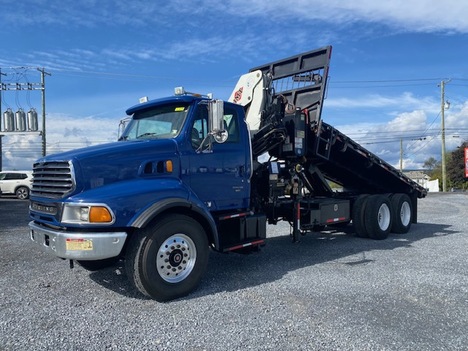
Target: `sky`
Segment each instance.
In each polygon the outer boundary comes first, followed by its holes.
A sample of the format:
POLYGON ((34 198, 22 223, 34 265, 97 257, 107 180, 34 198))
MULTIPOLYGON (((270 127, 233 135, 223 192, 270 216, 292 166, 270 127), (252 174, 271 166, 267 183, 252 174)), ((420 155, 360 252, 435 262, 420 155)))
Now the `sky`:
MULTIPOLYGON (((445 84, 444 119, 447 151, 453 151, 468 137, 468 1, 394 0, 390 1, 360 0, 300 0, 287 2, 276 0, 196 0, 188 1, 128 0, 0 0, 0 20, 2 24, 0 54, 1 82, 6 83, 41 83, 40 67, 45 73, 46 154, 117 140, 119 120, 126 117, 125 110, 138 102, 140 97, 147 96, 151 99, 172 95, 174 87, 183 86, 189 91, 213 94, 215 98, 228 99, 239 77, 253 67, 328 45, 333 45, 328 90, 322 114, 324 120, 397 168, 402 160, 404 169, 420 169, 429 157, 441 160, 441 82, 445 84)), ((31 169, 33 162, 42 155, 42 136, 11 133, 2 138, 2 170, 31 169)), ((42 130, 41 90, 2 90, 1 113, 10 107, 13 112, 35 108, 39 115, 39 125, 42 130)))

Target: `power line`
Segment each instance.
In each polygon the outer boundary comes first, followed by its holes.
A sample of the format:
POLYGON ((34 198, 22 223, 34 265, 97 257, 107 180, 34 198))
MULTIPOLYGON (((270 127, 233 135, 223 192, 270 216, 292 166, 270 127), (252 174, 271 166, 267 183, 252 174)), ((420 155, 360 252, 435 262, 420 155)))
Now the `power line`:
POLYGON ((369 86, 371 85, 365 86, 345 86, 339 87, 341 86, 335 86, 331 81, 329 85, 333 86, 333 89, 359 89, 378 88, 393 88, 398 87, 398 88, 402 87, 421 86, 430 86, 434 85, 430 83, 412 84, 407 84, 401 85, 403 84, 393 85, 375 85, 369 86))
MULTIPOLYGON (((147 79, 170 80, 178 80, 183 79, 185 80, 195 78, 185 75, 183 77, 169 76, 165 76, 142 74, 137 74, 117 72, 90 71, 82 70, 75 70, 57 69, 53 72, 58 75, 62 75, 66 74, 74 76, 85 76, 87 75, 100 76, 112 78, 130 78, 147 79)), ((330 79, 329 84, 369 84, 392 83, 397 84, 401 83, 422 82, 429 82, 422 85, 430 84, 429 81, 435 83, 448 78, 436 77, 433 78, 389 79, 359 80, 336 80, 330 79)), ((212 83, 212 80, 201 80, 197 78, 196 80, 200 82, 212 83)), ((464 81, 468 81, 468 79, 460 78, 452 78, 452 81, 459 80, 464 81)), ((232 81, 233 77, 222 79, 224 81, 232 81)), ((220 81, 218 78, 216 81, 220 81)), ((373 84, 372 87, 376 87, 373 84)), ((411 86, 410 84, 405 86, 411 86)))
POLYGON ((344 81, 346 80, 340 81, 335 81, 335 83, 387 83, 392 82, 397 83, 402 82, 406 82, 427 81, 439 81, 443 78, 414 78, 412 79, 390 79, 370 80, 356 80, 344 81))

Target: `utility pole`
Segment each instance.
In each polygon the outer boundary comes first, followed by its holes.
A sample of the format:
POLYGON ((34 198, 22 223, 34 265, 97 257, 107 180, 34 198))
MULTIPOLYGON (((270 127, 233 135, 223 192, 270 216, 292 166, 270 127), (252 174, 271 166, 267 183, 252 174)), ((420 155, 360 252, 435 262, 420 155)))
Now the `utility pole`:
POLYGON ((42 156, 46 156, 46 121, 45 102, 45 75, 51 75, 51 74, 47 72, 46 73, 44 68, 40 69, 38 67, 38 71, 41 72, 41 85, 42 107, 42 156))
MULTIPOLYGON (((2 147, 3 139, 3 135, 0 134, 0 171, 4 170, 3 169, 3 159, 2 155, 3 155, 2 147)), ((1 114, 2 110, 2 89, 0 89, 0 132, 2 129, 2 118, 1 114)), ((6 76, 6 74, 2 73, 0 67, 0 88, 1 86, 1 79, 2 75, 6 76)))
POLYGON ((445 107, 445 84, 449 82, 450 80, 446 81, 441 81, 440 88, 441 86, 441 131, 442 153, 442 158, 441 162, 442 168, 442 191, 445 192, 447 191, 446 184, 447 184, 446 175, 446 163, 445 134, 445 119, 444 115, 445 107))

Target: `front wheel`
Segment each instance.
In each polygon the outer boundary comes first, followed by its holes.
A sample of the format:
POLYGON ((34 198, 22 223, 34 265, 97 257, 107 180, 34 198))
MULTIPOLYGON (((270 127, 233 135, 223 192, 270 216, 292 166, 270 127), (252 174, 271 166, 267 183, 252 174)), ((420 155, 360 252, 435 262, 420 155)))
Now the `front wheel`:
POLYGON ((18 199, 24 200, 29 198, 29 188, 23 186, 16 189, 15 194, 18 199))
POLYGON ((184 215, 172 214, 166 216, 145 228, 132 237, 126 256, 126 269, 130 280, 141 293, 158 301, 166 301, 187 295, 197 286, 207 266, 209 250, 206 234, 201 225, 191 218, 184 215))

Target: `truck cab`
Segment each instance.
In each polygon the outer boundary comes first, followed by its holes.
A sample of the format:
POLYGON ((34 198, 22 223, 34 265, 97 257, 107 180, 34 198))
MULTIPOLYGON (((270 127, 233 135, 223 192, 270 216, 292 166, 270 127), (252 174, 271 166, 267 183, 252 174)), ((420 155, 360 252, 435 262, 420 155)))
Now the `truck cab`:
MULTIPOLYGON (((245 210, 249 207, 250 197, 251 156, 249 134, 244 118, 244 112, 240 106, 226 102, 216 102, 221 108, 222 119, 217 122, 213 120, 213 101, 206 98, 183 94, 139 104, 128 109, 127 113, 132 119, 117 142, 54 155, 39 160, 34 166, 34 182, 31 197, 31 216, 36 227, 51 226, 69 231, 86 230, 98 224, 100 229, 112 230, 138 227, 144 225, 161 210, 162 202, 166 209, 178 203, 185 203, 190 207, 195 206, 202 215, 211 218, 211 213, 245 210), (93 223, 95 211, 100 211, 102 218, 93 223), (125 207, 120 201, 125 197, 125 207)), ((66 252, 63 248, 48 246, 64 258, 81 258, 98 259, 103 257, 93 257, 93 252, 84 253, 66 252)))
POLYGON ((250 205, 250 180, 252 168, 249 133, 241 106, 226 102, 183 93, 167 98, 154 100, 136 105, 126 110, 131 119, 118 142, 90 147, 45 157, 34 163, 34 180, 30 199, 31 237, 43 250, 65 259, 76 260, 84 266, 97 267, 111 259, 124 256, 130 241, 140 229, 146 228, 169 214, 185 216, 200 224, 209 246, 223 252, 230 244, 244 241, 243 239, 225 240, 218 234, 219 218, 230 218, 246 211, 250 205))
MULTIPOLYGON (((152 101, 144 104, 135 105, 126 112, 133 117, 119 140, 129 143, 149 142, 157 150, 159 140, 171 140, 176 147, 177 159, 173 166, 177 163, 177 167, 173 169, 173 175, 189 188, 190 196, 203 203, 207 211, 225 211, 248 208, 250 195, 249 182, 251 173, 250 142, 242 108, 236 105, 226 102, 221 102, 222 119, 219 126, 214 126, 213 118, 209 118, 212 109, 215 104, 206 99, 198 98, 191 95, 181 95, 173 98, 152 101), (219 131, 220 137, 212 132, 219 131)), ((150 174, 158 171, 163 166, 150 160, 144 166, 143 172, 150 174)))

